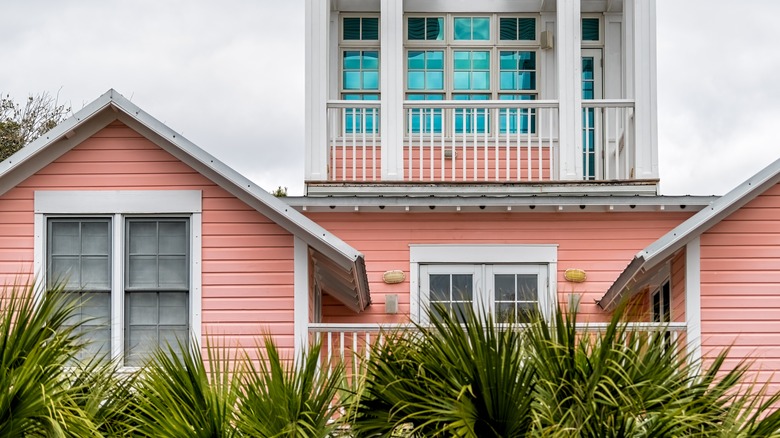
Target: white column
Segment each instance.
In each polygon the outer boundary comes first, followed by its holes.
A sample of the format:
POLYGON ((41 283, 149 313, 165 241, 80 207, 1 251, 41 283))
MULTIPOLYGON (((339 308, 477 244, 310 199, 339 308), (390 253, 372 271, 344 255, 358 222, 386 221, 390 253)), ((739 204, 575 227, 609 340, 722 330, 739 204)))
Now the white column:
POLYGON ((305 146, 305 181, 322 181, 327 180, 328 162, 327 104, 328 94, 329 49, 330 0, 306 0, 305 31, 305 146))
POLYGON ((702 340, 701 329, 701 287, 700 238, 698 237, 686 245, 685 297, 687 334, 686 338, 689 358, 694 362, 701 360, 701 344, 702 340))
POLYGON ((381 42, 380 65, 380 82, 381 102, 380 106, 381 156, 381 176, 383 181, 403 180, 404 176, 403 149, 403 99, 404 95, 403 80, 404 65, 403 48, 403 0, 381 0, 380 15, 380 38, 381 42))
POLYGON ((656 0, 628 0, 627 3, 633 3, 633 25, 633 50, 634 62, 633 69, 635 109, 636 157, 636 179, 654 179, 658 177, 657 127, 656 28, 656 0))
POLYGON ((294 342, 295 356, 296 360, 300 358, 301 354, 308 346, 308 327, 310 311, 309 294, 309 273, 308 246, 304 241, 295 236, 294 241, 294 342))
POLYGON ((582 148, 582 116, 581 65, 580 0, 557 0, 557 31, 555 37, 555 49, 557 53, 558 81, 560 170, 559 179, 564 180, 573 180, 582 179, 583 175, 582 148))

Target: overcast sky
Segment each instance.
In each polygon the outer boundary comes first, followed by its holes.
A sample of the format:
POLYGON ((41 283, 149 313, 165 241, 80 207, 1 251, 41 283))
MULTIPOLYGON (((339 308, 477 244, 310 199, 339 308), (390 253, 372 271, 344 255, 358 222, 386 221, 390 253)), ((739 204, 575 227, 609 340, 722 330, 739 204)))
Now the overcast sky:
MULTIPOLYGON (((196 0, 0 0, 0 91, 22 101, 29 93, 59 93, 59 100, 77 110, 112 87, 158 119, 268 190, 285 185, 293 195, 303 194, 304 59, 304 0, 241 0, 206 1, 196 0)), ((662 194, 723 194, 780 156, 777 131, 780 126, 780 27, 780 0, 657 0, 659 125, 661 188, 662 194)))

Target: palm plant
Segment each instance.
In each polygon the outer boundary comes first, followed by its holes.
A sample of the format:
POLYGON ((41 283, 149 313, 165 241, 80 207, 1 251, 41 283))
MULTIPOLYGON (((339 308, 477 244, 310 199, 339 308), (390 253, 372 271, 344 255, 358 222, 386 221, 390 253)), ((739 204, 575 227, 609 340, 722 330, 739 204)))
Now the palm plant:
POLYGON ((178 349, 171 346, 157 350, 141 372, 135 386, 136 396, 131 399, 128 429, 136 436, 157 437, 204 437, 227 438, 239 436, 235 426, 235 409, 240 391, 239 380, 243 371, 240 362, 235 361, 235 355, 228 353, 228 349, 206 343, 207 364, 198 347, 189 348, 179 345, 178 349))
POLYGON ((266 336, 262 347, 257 349, 259 359, 256 363, 247 356, 246 361, 248 369, 244 376, 240 398, 237 426, 246 436, 287 438, 306 437, 327 437, 332 435, 340 425, 338 414, 339 403, 338 397, 341 392, 344 372, 343 365, 339 364, 320 368, 321 356, 320 344, 313 345, 299 357, 298 361, 286 360, 281 357, 279 350, 270 336, 266 336))
POLYGON ((3 291, 0 301, 0 436, 97 436, 95 428, 88 416, 79 406, 79 394, 83 394, 86 389, 69 371, 75 357, 85 344, 78 332, 78 324, 72 325, 68 321, 73 313, 76 303, 68 299, 58 286, 45 291, 38 290, 32 284, 26 287, 10 286, 3 291))
POLYGON ((410 336, 390 335, 384 344, 378 346, 368 366, 365 390, 355 415, 353 427, 360 436, 390 436, 406 429, 419 436, 448 436, 515 437, 524 436, 531 426, 531 407, 535 370, 523 361, 525 348, 522 332, 514 329, 514 324, 497 325, 490 315, 479 315, 473 312, 455 317, 442 308, 431 312, 437 315, 430 326, 416 325, 417 333, 410 336))
POLYGON ((606 327, 595 333, 583 333, 576 323, 576 314, 564 315, 559 309, 551 322, 539 319, 525 325, 496 324, 489 315, 469 313, 455 317, 440 309, 432 311, 431 326, 417 326, 418 334, 403 336, 390 336, 384 345, 378 347, 368 367, 365 391, 353 417, 354 430, 361 436, 390 436, 405 428, 413 436, 506 437, 613 437, 718 436, 725 437, 780 436, 780 414, 772 408, 780 402, 780 394, 766 394, 766 388, 745 382, 748 363, 729 370, 723 368, 728 352, 721 353, 704 369, 671 343, 666 331, 638 332, 622 321, 624 308, 620 308, 606 327))

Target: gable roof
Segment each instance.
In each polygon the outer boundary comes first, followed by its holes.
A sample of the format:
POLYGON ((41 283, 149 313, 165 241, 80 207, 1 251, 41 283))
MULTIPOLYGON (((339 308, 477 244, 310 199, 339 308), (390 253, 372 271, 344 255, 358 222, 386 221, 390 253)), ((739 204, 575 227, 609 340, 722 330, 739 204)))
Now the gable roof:
POLYGON ((734 212, 776 184, 780 181, 780 158, 772 163, 723 196, 716 200, 706 207, 636 254, 629 264, 598 302, 599 306, 605 310, 612 310, 627 292, 626 288, 639 274, 649 271, 665 261, 691 241, 734 212))
POLYGON ((322 291, 332 295, 354 311, 362 311, 371 303, 363 255, 337 237, 200 148, 144 111, 111 88, 97 99, 4 161, 0 163, 0 196, 115 120, 122 122, 203 175, 307 244, 314 267, 314 275, 322 291))

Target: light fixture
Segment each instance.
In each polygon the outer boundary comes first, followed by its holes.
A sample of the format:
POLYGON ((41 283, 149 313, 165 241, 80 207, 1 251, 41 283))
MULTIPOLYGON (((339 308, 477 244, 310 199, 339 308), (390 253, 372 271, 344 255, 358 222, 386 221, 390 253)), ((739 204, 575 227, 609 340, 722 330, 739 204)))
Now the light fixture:
POLYGON ((564 280, 575 283, 580 283, 584 282, 587 278, 586 272, 581 269, 577 269, 571 268, 565 270, 564 275, 564 280))
POLYGON ((390 271, 386 271, 383 275, 383 279, 384 283, 389 284, 393 284, 402 283, 406 278, 405 273, 400 270, 392 270, 390 271))

